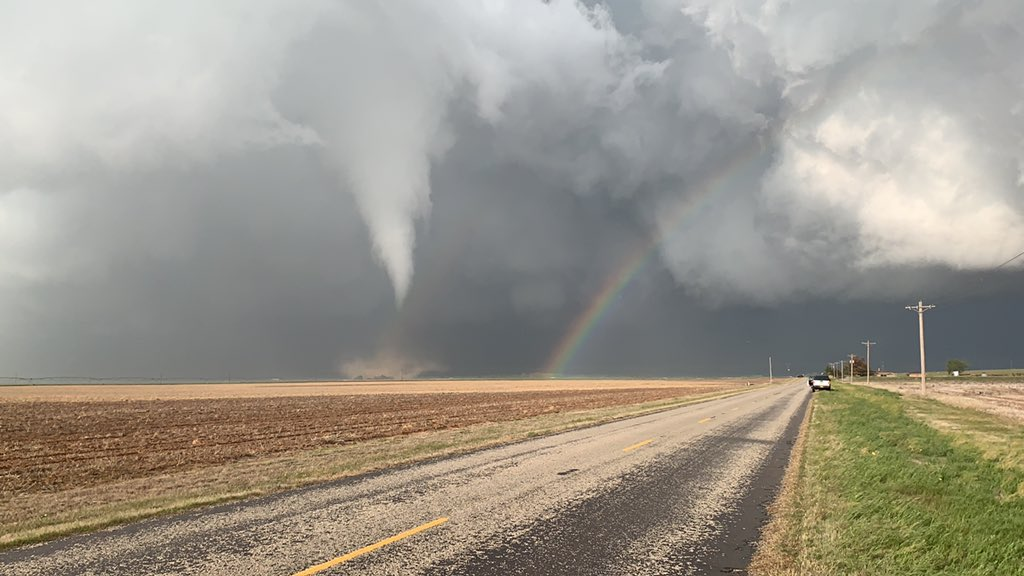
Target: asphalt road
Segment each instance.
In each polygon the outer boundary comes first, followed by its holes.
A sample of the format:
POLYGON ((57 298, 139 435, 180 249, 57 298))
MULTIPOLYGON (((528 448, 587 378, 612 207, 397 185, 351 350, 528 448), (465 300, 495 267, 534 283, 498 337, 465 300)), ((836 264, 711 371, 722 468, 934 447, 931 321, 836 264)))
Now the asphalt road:
POLYGON ((134 574, 273 575, 315 574, 616 575, 700 574, 744 571, 765 518, 765 506, 776 492, 810 393, 805 385, 794 383, 757 390, 742 395, 381 473, 127 526, 0 553, 0 574, 134 574))

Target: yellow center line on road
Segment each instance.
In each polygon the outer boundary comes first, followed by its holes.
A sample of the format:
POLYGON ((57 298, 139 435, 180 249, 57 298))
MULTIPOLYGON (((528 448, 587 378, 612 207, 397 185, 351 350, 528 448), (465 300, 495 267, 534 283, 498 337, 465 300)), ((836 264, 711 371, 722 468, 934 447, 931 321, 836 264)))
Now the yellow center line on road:
POLYGON ((700 420, 697 422, 702 424, 710 421, 715 418, 714 417, 714 416, 710 417, 707 417, 700 420))
POLYGON ((629 452, 637 449, 651 443, 655 439, 649 439, 627 447, 623 449, 623 452, 629 452))
POLYGON ((442 517, 396 535, 338 557, 326 562, 316 565, 294 574, 293 576, 310 576, 360 556, 419 533, 447 522, 448 518, 442 517))

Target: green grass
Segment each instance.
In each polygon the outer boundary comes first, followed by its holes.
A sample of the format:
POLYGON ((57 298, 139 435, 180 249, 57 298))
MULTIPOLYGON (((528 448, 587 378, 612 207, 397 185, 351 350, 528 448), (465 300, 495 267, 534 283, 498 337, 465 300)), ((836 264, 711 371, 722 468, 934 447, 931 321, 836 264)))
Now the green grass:
POLYGON ((1024 470, 1020 465, 1022 440, 1019 427, 975 411, 964 411, 928 400, 904 399, 890 392, 838 383, 832 393, 817 393, 800 470, 789 502, 782 504, 774 529, 782 535, 771 539, 774 549, 763 552, 775 559, 760 574, 955 574, 959 575, 1024 574, 1024 470), (958 422, 944 432, 932 414, 940 414, 946 422, 958 422), (997 435, 1013 432, 1016 442, 1000 443, 997 435))
MULTIPOLYGON (((958 444, 971 446, 979 450, 984 458, 1000 467, 1024 472, 1024 425, 983 411, 953 406, 931 399, 912 396, 903 398, 908 414, 943 432, 958 444)), ((1018 486, 1018 496, 1024 499, 1024 483, 1018 486)))

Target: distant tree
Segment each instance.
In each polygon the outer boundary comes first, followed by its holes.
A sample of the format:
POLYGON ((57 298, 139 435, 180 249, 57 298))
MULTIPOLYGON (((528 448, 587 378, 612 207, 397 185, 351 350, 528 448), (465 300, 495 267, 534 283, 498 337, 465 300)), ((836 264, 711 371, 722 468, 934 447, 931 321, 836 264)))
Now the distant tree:
POLYGON ((963 373, 967 371, 969 367, 968 363, 966 361, 959 359, 951 359, 946 362, 947 373, 951 374, 955 371, 959 373, 963 373))
MULTIPOLYGON (((867 368, 866 361, 862 358, 858 356, 854 356, 853 361, 853 374, 856 376, 867 376, 867 368)), ((849 361, 846 365, 848 372, 850 368, 849 361)))
MULTIPOLYGON (((833 377, 838 377, 842 376, 849 377, 851 370, 851 365, 849 360, 844 360, 842 367, 837 367, 832 364, 827 364, 824 373, 833 377)), ((854 356, 852 369, 855 376, 865 376, 867 373, 867 366, 865 360, 858 356, 854 356)))

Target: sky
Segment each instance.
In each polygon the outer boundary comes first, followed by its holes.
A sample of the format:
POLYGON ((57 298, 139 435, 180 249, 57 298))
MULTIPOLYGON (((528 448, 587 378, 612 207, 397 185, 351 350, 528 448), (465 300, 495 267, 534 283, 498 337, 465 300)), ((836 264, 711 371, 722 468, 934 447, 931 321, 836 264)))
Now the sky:
POLYGON ((925 315, 930 370, 958 357, 979 368, 1024 367, 1019 329, 1024 320, 1024 210, 1024 6, 1015 0, 820 1, 814 0, 448 0, 295 0, 14 2, 0 4, 0 375, 219 379, 528 375, 701 376, 766 374, 771 356, 776 374, 812 372, 874 341, 871 364, 903 372, 917 369, 917 317, 903 307, 920 301, 938 306, 925 315))

